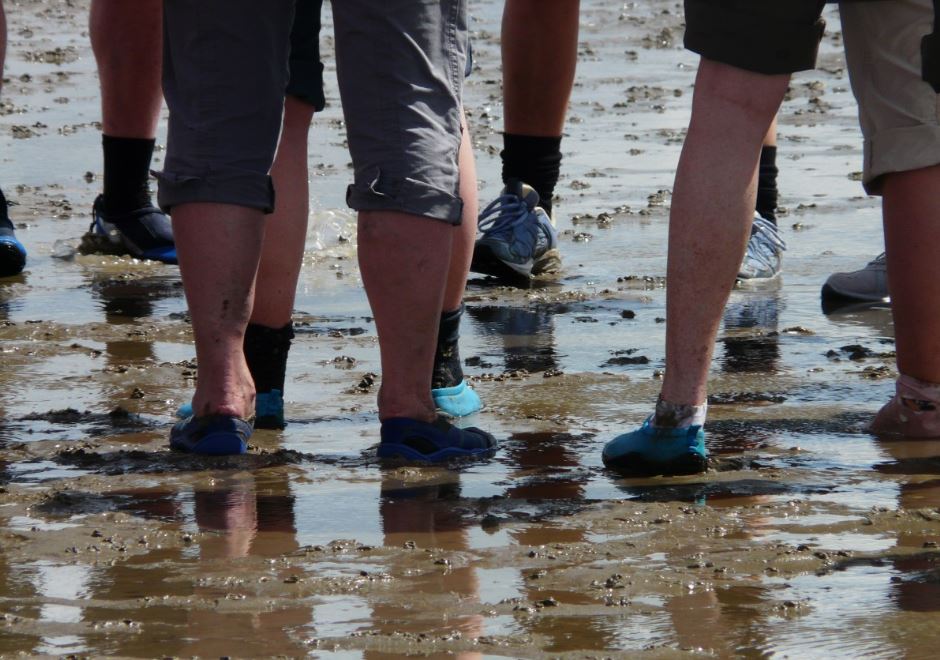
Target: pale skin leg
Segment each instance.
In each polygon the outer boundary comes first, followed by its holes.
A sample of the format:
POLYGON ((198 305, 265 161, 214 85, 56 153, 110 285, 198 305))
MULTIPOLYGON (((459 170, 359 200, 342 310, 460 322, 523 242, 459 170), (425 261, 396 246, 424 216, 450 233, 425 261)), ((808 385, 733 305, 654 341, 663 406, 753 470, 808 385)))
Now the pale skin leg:
POLYGON ((272 328, 281 328, 291 321, 296 289, 303 258, 309 210, 308 149, 308 134, 314 111, 312 106, 292 96, 286 96, 284 118, 278 150, 271 173, 276 193, 276 206, 274 212, 266 218, 261 259, 256 280, 256 289, 262 295, 256 296, 250 322, 272 328))
POLYGON ((661 397, 674 404, 701 405, 706 397, 708 371, 722 313, 736 278, 748 238, 755 205, 756 172, 761 146, 785 92, 790 77, 757 74, 702 58, 696 81, 691 121, 677 171, 670 218, 668 263, 666 369, 661 397))
MULTIPOLYGON (((200 286, 186 286, 196 340, 199 375, 197 391, 193 400, 197 414, 221 413, 246 417, 253 408, 254 389, 241 348, 248 319, 274 327, 284 326, 290 318, 306 226, 296 218, 306 218, 306 194, 296 194, 306 180, 289 164, 307 156, 296 138, 307 130, 310 117, 296 108, 293 118, 287 118, 282 144, 288 149, 278 155, 273 174, 288 172, 293 180, 282 183, 279 192, 294 200, 293 204, 277 202, 283 214, 273 231, 294 237, 290 254, 265 230, 260 212, 236 206, 189 204, 174 208, 174 228, 184 280, 197 280, 200 286), (267 278, 258 271, 258 289, 265 288, 266 313, 252 314, 254 269, 247 267, 260 262, 263 240, 265 257, 285 267, 267 269, 267 278), (217 249, 210 254, 191 253, 190 247, 209 240, 214 233, 217 249), (224 263, 215 263, 212 254, 227 254, 224 263)), ((429 393, 434 351, 433 341, 444 300, 445 278, 454 271, 453 280, 460 283, 453 308, 458 307, 466 277, 467 259, 451 272, 451 244, 460 241, 461 229, 419 216, 393 212, 362 212, 359 223, 359 253, 363 278, 379 331, 382 360, 383 384, 379 399, 380 418, 407 417, 431 421, 437 416, 429 393)), ((461 193, 471 200, 476 188, 468 139, 464 138, 460 156, 461 170, 461 193)), ((472 200, 465 213, 475 219, 476 213, 472 200)))
POLYGON ((762 145, 764 146, 777 147, 777 119, 776 114, 764 138, 762 145))
MULTIPOLYGON (((309 214, 307 148, 309 128, 314 112, 311 106, 289 95, 285 102, 284 124, 276 159, 272 171, 277 198, 276 210, 266 219, 264 244, 256 284, 256 291, 264 293, 256 297, 251 318, 252 323, 278 328, 290 322, 301 264, 309 214)), ((460 180, 460 194, 464 202, 462 224, 453 230, 453 247, 442 311, 456 310, 461 303, 471 260, 478 212, 475 165, 465 121, 459 154, 460 180)))
POLYGON ((155 136, 162 100, 161 78, 162 64, 162 0, 93 0, 90 15, 90 29, 91 41, 98 68, 101 90, 103 125, 103 134, 113 137, 153 139, 155 136))
POLYGON ((187 203, 173 207, 172 221, 185 293, 191 316, 197 355, 197 387, 193 400, 195 415, 219 414, 249 418, 254 412, 254 385, 243 354, 244 333, 251 314, 255 280, 264 236, 264 215, 262 211, 241 206, 211 203, 187 203))
POLYGON ((940 186, 940 165, 885 175, 882 191, 885 239, 888 276, 894 320, 898 370, 903 374, 932 383, 940 383, 940 302, 940 262, 937 258, 936 247, 940 242, 940 197, 936 194, 940 186))
POLYGON ((580 0, 505 0, 501 35, 503 74, 503 89, 505 110, 504 129, 507 133, 535 136, 556 137, 562 134, 566 113, 574 79, 577 57, 580 0))
POLYGON ((390 211, 364 211, 359 213, 358 232, 358 251, 360 270, 378 331, 383 379, 378 399, 380 420, 402 416, 428 422, 435 420, 435 409, 431 396, 431 379, 436 339, 455 228, 443 222, 416 215, 390 211))
POLYGON ((464 204, 462 218, 462 224, 454 229, 450 266, 448 271, 442 311, 449 312, 458 309, 461 304, 471 263, 476 232, 479 209, 475 163, 469 134, 465 118, 462 116, 462 138, 458 156, 458 163, 460 175, 459 192, 464 204))

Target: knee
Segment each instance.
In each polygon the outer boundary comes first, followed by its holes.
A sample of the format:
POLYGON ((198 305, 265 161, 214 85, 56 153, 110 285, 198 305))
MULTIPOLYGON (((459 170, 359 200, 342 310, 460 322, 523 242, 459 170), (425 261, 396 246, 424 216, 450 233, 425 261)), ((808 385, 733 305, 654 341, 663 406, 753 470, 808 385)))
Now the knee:
POLYGON ((696 104, 720 107, 722 112, 730 111, 737 115, 743 115, 762 120, 770 120, 777 112, 788 87, 790 76, 785 74, 779 75, 769 75, 750 71, 704 58, 703 57, 696 80, 695 98, 696 104))

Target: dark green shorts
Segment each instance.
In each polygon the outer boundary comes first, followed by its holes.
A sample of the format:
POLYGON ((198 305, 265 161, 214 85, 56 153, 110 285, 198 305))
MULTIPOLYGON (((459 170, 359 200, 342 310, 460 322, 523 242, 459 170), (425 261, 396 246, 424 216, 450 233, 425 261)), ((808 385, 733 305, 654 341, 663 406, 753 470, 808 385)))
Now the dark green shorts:
POLYGON ((686 21, 685 47, 706 58, 753 72, 765 74, 787 74, 814 68, 819 45, 826 24, 821 15, 825 0, 684 0, 686 21))

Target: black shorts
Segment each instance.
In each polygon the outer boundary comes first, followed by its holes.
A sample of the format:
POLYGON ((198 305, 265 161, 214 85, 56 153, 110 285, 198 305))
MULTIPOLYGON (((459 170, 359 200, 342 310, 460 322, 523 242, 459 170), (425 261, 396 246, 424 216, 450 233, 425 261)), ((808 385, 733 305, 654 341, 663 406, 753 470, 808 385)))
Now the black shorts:
POLYGON ((686 33, 684 43, 686 48, 706 58, 753 72, 765 74, 787 74, 814 68, 819 45, 826 22, 820 17, 826 0, 685 0, 686 33))
POLYGON ((286 94, 293 96, 313 106, 317 112, 322 111, 325 106, 323 87, 323 65, 320 58, 319 35, 321 24, 320 16, 323 0, 296 0, 294 21, 290 36, 290 54, 289 63, 290 77, 286 90, 286 94))

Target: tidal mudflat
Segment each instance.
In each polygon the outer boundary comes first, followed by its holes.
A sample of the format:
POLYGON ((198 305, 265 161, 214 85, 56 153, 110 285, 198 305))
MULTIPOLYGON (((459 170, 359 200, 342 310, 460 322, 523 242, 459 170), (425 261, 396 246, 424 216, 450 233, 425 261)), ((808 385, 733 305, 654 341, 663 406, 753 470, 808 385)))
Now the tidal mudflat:
MULTIPOLYGON (((442 468, 382 468, 374 458, 379 367, 374 328, 358 276, 353 218, 343 204, 348 165, 328 29, 324 32, 329 106, 311 130, 312 214, 296 316, 298 331, 288 371, 286 430, 256 432, 249 456, 214 461, 170 453, 165 439, 175 408, 191 396, 195 371, 186 307, 176 268, 79 250, 100 183, 98 85, 86 32, 88 1, 23 0, 7 4, 11 38, 0 115, 0 178, 31 259, 24 275, 0 282, 0 648, 1 656, 466 657, 934 657, 940 633, 940 441, 884 441, 865 432, 865 423, 893 389, 893 330, 886 306, 822 310, 818 291, 829 272, 858 268, 882 250, 879 203, 862 192, 860 140, 833 9, 818 70, 795 77, 780 119, 781 225, 788 247, 782 281, 768 289, 735 291, 726 313, 711 377, 710 471, 697 477, 626 480, 604 471, 599 458, 604 441, 641 421, 651 408, 664 362, 665 237, 673 173, 689 112, 696 58, 682 50, 681 2, 583 2, 579 71, 568 124, 558 212, 564 271, 525 290, 475 278, 468 285, 462 356, 487 408, 465 421, 496 431, 504 443, 493 461, 442 468)), ((485 203, 498 193, 501 121, 498 0, 471 1, 476 66, 465 93, 485 203)))

